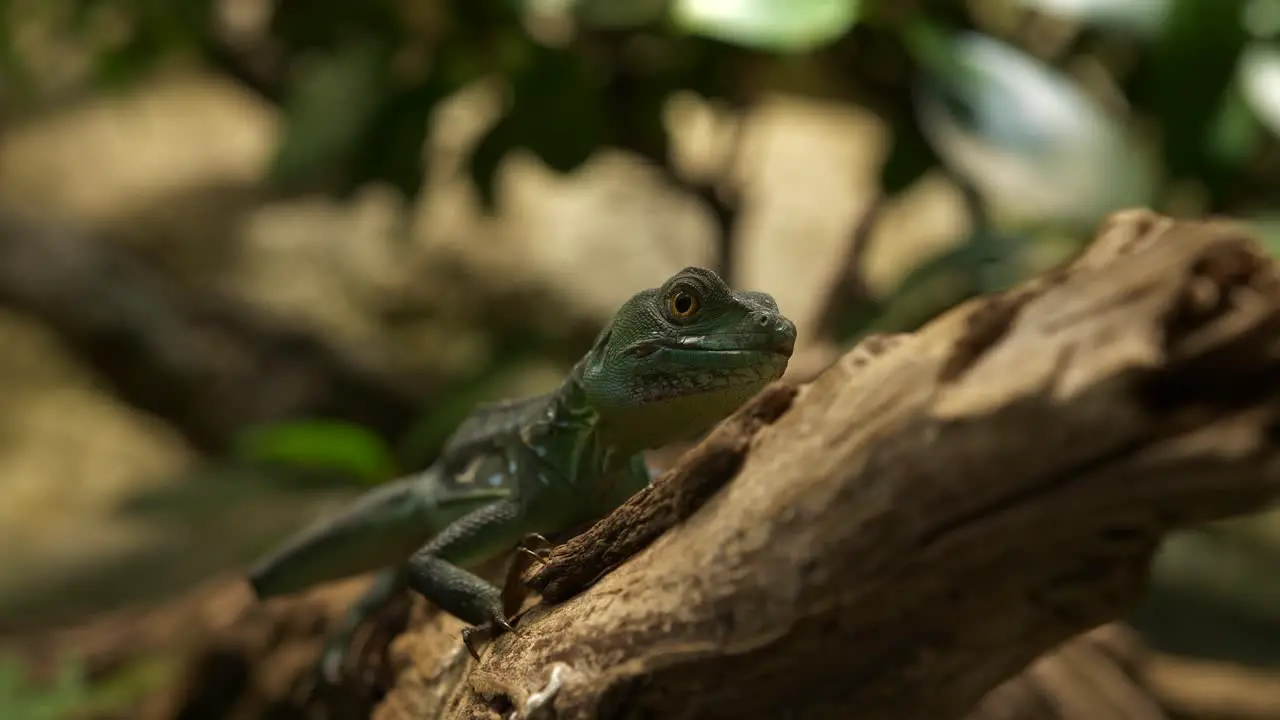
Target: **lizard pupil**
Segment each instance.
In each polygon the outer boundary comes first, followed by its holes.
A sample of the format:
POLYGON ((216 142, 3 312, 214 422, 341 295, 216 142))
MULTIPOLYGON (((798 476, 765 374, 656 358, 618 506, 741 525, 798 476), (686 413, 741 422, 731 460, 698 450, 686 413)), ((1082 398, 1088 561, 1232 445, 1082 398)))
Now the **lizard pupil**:
POLYGON ((683 317, 691 314, 695 307, 695 302, 691 295, 684 292, 677 292, 672 299, 672 306, 677 316, 683 317))

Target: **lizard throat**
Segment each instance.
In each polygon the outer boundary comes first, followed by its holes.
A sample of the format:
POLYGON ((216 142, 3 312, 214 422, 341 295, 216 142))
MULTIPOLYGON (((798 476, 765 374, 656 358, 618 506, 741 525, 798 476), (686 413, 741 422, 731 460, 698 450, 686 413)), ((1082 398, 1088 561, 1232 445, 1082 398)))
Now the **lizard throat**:
POLYGON ((781 376, 786 366, 786 358, 781 357, 777 363, 730 368, 702 368, 679 373, 652 373, 638 376, 628 389, 626 402, 599 407, 600 421, 597 429, 605 443, 626 454, 693 439, 730 414, 769 383, 781 376))

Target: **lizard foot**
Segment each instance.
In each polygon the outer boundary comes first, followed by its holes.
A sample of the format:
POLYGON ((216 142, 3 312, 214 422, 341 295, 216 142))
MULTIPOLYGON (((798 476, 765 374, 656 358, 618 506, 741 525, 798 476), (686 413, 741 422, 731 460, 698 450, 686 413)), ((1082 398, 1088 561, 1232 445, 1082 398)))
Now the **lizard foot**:
POLYGON ((480 643, 491 642, 503 632, 518 633, 516 629, 504 616, 496 615, 493 619, 480 625, 464 628, 461 633, 463 642, 469 652, 475 660, 479 661, 479 652, 478 647, 480 643))
POLYGON ((540 564, 545 565, 550 552, 554 545, 542 535, 535 533, 530 533, 524 537, 521 543, 517 548, 517 552, 529 559, 540 564))
POLYGON ((345 664, 347 652, 346 647, 330 647, 328 643, 322 654, 318 668, 322 678, 330 685, 340 685, 343 680, 343 668, 345 664))
POLYGON ((337 686, 343 684, 347 661, 351 654, 350 649, 354 639, 357 626, 353 625, 346 627, 342 627, 335 631, 330 633, 326 639, 316 668, 323 680, 331 685, 337 686))

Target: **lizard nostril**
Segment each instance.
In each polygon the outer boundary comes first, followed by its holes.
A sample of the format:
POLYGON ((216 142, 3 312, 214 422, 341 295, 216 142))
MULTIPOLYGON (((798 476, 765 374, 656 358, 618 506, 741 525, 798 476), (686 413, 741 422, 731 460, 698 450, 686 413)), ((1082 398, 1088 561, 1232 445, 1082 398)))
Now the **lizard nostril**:
POLYGON ((759 326, 763 328, 769 327, 771 318, 768 313, 759 313, 756 317, 756 321, 759 326))

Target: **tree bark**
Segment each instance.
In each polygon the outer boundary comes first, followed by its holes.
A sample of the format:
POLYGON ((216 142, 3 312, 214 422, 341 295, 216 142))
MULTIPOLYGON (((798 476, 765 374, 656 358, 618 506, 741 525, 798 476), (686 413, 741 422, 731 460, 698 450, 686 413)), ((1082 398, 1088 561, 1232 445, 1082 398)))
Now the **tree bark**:
POLYGON ((1110 217, 1092 246, 1071 264, 1010 290, 964 303, 915 333, 868 339, 811 382, 794 389, 776 388, 757 398, 653 486, 579 537, 561 546, 527 579, 547 596, 464 672, 435 672, 441 643, 415 643, 412 630, 397 644, 405 668, 376 716, 388 720, 431 714, 451 718, 493 717, 524 710, 531 695, 558 677, 551 707, 556 718, 645 717, 964 718, 994 688, 1066 639, 1126 614, 1142 594, 1150 558, 1164 532, 1249 510, 1280 494, 1280 455, 1274 445, 1280 416, 1280 273, 1246 233, 1223 222, 1177 222, 1140 210, 1110 217))

